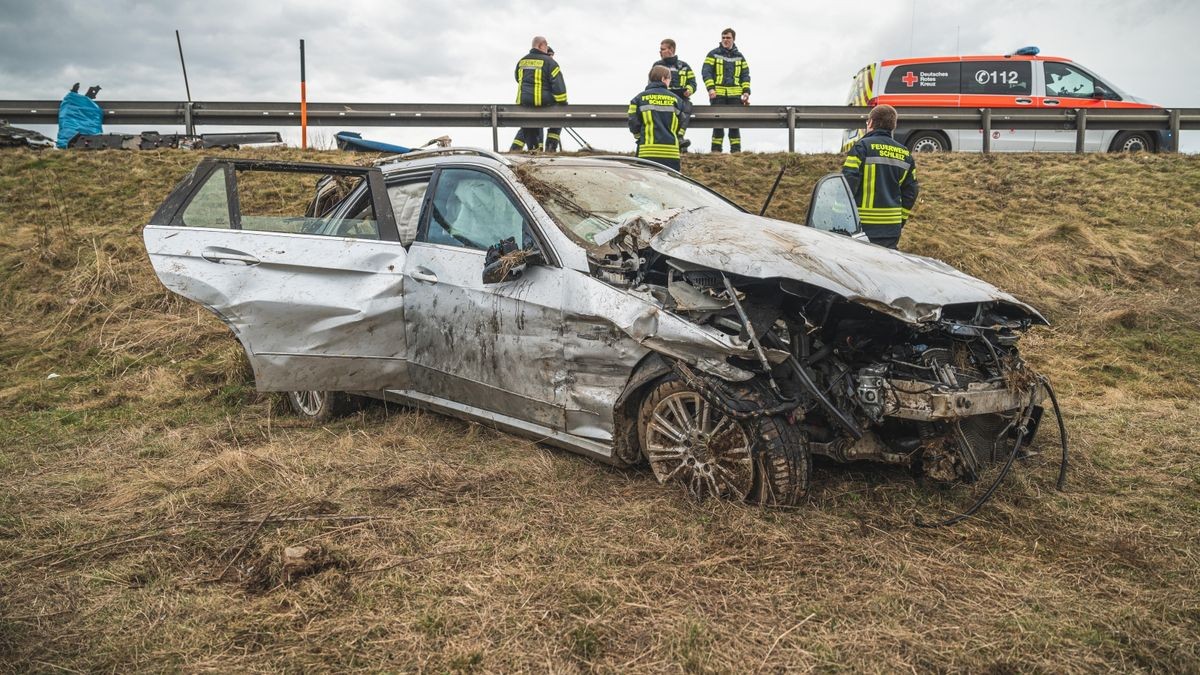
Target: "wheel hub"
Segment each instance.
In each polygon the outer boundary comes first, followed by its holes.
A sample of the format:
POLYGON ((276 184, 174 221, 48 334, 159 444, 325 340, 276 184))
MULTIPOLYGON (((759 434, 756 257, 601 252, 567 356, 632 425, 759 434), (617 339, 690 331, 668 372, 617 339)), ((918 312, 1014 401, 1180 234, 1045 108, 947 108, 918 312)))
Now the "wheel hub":
POLYGON ((749 439, 739 424, 714 409, 695 392, 683 391, 667 396, 655 406, 647 427, 646 448, 651 467, 659 481, 678 480, 685 485, 692 496, 701 499, 709 496, 745 499, 753 487, 753 477, 749 439))

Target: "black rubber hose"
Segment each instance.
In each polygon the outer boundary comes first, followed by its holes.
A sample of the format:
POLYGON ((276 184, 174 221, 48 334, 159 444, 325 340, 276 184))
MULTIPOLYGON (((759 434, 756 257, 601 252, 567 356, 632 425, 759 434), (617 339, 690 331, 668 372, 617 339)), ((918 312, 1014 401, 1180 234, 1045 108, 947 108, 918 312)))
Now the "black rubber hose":
POLYGON ((1050 398, 1054 409, 1059 430, 1062 452, 1059 472, 1056 484, 1056 489, 1062 491, 1065 486, 1066 475, 1069 463, 1068 456, 1068 438, 1062 413, 1054 391, 1047 377, 1040 377, 1041 382, 1045 387, 1050 398))
POLYGON ((941 521, 933 523, 926 523, 919 516, 913 521, 916 526, 924 528, 945 527, 954 525, 971 516, 990 500, 999 486, 1009 473, 1019 453, 1027 431, 1026 421, 1032 413, 1036 398, 1036 389, 1028 405, 1022 412, 1022 424, 1019 428, 1017 437, 1006 463, 997 477, 985 492, 967 509, 961 513, 941 521))

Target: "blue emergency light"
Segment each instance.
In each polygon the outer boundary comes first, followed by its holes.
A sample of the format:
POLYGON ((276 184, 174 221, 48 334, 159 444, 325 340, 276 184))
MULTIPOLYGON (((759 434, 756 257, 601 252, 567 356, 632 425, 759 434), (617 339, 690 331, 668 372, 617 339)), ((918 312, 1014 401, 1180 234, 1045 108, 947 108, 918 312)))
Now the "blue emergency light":
POLYGON ((1018 49, 1011 55, 1031 56, 1035 56, 1040 53, 1040 49, 1035 46, 1029 46, 1018 49))

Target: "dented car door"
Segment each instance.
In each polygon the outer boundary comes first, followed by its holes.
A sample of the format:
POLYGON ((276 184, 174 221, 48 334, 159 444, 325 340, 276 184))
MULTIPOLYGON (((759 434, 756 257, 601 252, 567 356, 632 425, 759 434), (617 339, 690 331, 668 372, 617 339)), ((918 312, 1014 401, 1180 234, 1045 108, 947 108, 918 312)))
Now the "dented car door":
POLYGON ((558 430, 563 429, 563 407, 556 399, 556 389, 562 388, 565 378, 561 330, 563 271, 549 256, 549 249, 541 245, 529 219, 501 177, 478 169, 451 167, 438 171, 416 241, 410 249, 405 268, 407 332, 412 389, 453 409, 496 413, 558 430), (537 251, 541 259, 498 283, 485 283, 483 275, 488 248, 510 237, 522 251, 537 251))
POLYGON ((202 162, 167 199, 144 230, 145 243, 155 272, 167 288, 207 307, 226 323, 242 343, 261 391, 320 390, 369 391, 408 386, 403 312, 403 271, 406 258, 379 170, 348 166, 209 159, 202 162), (358 200, 324 217, 305 216, 305 209, 318 177, 335 175, 358 200))

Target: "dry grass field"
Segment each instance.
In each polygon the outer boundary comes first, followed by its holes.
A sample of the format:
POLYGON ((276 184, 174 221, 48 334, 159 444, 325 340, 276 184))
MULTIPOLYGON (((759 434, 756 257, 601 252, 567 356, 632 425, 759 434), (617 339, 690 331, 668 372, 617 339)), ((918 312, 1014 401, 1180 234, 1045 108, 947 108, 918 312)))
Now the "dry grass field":
MULTIPOLYGON (((912 526, 969 504, 980 487, 934 488, 893 469, 817 463, 809 502, 795 510, 765 510, 729 503, 693 503, 643 470, 623 471, 472 424, 382 404, 321 427, 291 418, 280 396, 257 394, 240 346, 214 317, 162 289, 148 263, 139 233, 158 203, 200 157, 188 152, 1 152, 0 165, 0 671, 464 671, 740 672, 783 671, 1200 671, 1200 156, 921 156, 922 199, 901 245, 993 282, 1043 310, 1053 327, 1033 330, 1023 344, 1027 360, 1054 379, 1075 453, 1065 492, 1055 492, 1050 461, 1018 468, 978 516, 947 530, 912 526), (308 566, 284 566, 282 551, 293 545, 311 549, 308 566)), ((783 155, 689 156, 684 170, 757 211, 783 155)), ((837 155, 798 156, 769 214, 802 221, 814 179, 840 166, 837 155)), ((351 162, 350 154, 274 150, 271 158, 351 162)), ((1047 424, 1036 448, 1053 453, 1056 436, 1047 424)))

